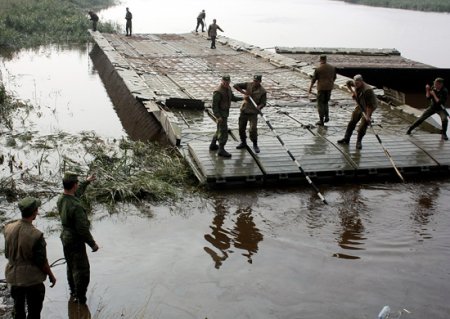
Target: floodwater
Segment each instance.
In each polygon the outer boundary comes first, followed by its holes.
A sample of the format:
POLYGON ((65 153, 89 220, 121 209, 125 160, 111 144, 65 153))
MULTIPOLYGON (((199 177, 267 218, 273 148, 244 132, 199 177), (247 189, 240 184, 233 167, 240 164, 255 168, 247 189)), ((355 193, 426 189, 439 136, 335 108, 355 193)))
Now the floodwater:
MULTIPOLYGON (((113 216, 96 206, 91 230, 100 246, 99 252, 89 254, 91 265, 91 281, 88 294, 88 305, 94 318, 335 318, 374 318, 385 304, 395 311, 406 309, 412 314, 403 313, 401 318, 448 318, 450 314, 450 232, 450 184, 448 180, 423 182, 385 183, 350 185, 318 185, 330 205, 324 206, 309 187, 217 191, 187 197, 174 204, 151 206, 151 214, 145 214, 132 206, 123 206, 113 216)), ((276 7, 266 0, 214 5, 204 1, 189 2, 167 1, 156 7, 149 0, 124 1, 120 6, 100 12, 101 19, 123 19, 125 6, 129 6, 135 17, 135 32, 186 32, 194 29, 197 12, 205 8, 208 22, 215 15, 227 36, 266 47, 278 45, 304 46, 396 47, 407 57, 443 67, 449 67, 442 38, 450 28, 449 15, 354 6, 334 1, 283 1, 276 7), (324 27, 319 14, 332 24, 324 27)), ((89 48, 46 47, 36 51, 22 51, 12 59, 4 59, 0 67, 7 88, 42 109, 42 115, 32 120, 41 134, 62 130, 74 133, 84 130, 95 130, 100 136, 119 138, 125 134, 101 81, 88 56, 89 48)), ((58 279, 56 288, 47 288, 42 318, 67 318, 68 288, 65 277, 65 265, 53 268, 58 279)), ((39 217, 35 225, 46 233, 49 262, 62 257, 58 220, 39 217)), ((14 218, 19 213, 2 198, 0 208, 14 218)), ((42 215, 55 208, 55 199, 45 203, 41 210, 42 215)), ((1 256, 0 268, 4 267, 6 260, 1 256)))

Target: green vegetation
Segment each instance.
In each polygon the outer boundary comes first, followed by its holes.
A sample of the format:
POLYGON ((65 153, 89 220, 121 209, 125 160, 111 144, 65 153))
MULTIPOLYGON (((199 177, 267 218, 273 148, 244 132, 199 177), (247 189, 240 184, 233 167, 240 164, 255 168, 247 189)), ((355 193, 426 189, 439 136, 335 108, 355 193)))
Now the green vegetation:
MULTIPOLYGON (((0 12, 0 48, 11 48, 15 49, 52 43, 81 42, 88 41, 89 37, 87 29, 91 27, 91 23, 87 15, 87 11, 93 8, 104 7, 113 2, 113 0, 21 0, 0 0, 0 6, 2 9, 0 12)), ((97 29, 107 32, 114 32, 117 28, 110 23, 100 21, 97 29)))
POLYGON ((403 9, 423 11, 444 12, 450 12, 450 2, 441 0, 343 0, 346 2, 356 4, 360 4, 372 6, 383 7, 387 7, 403 9))

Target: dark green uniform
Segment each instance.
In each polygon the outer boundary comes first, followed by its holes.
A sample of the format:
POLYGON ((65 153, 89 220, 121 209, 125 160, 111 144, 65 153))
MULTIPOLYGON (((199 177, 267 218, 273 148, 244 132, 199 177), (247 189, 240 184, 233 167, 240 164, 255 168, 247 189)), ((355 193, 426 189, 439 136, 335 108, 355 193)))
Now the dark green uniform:
POLYGON ((78 299, 80 303, 85 303, 87 289, 90 279, 90 267, 85 244, 88 244, 92 249, 96 244, 90 232, 90 225, 85 208, 79 198, 84 192, 89 182, 81 182, 75 196, 62 194, 58 200, 57 205, 60 216, 63 229, 60 237, 63 245, 64 254, 67 264, 67 276, 70 289, 72 296, 78 299))
MULTIPOLYGON (((246 137, 246 131, 247 123, 250 123, 249 133, 251 141, 256 144, 257 142, 257 121, 259 112, 250 100, 244 100, 244 101, 241 107, 241 111, 239 119, 239 133, 241 141, 245 143, 246 137)), ((245 90, 246 94, 252 97, 257 106, 265 107, 267 100, 267 93, 265 89, 260 85, 256 86, 254 82, 248 82, 246 83, 239 83, 234 85, 234 88, 238 88, 242 90, 245 90)))
MULTIPOLYGON (((355 97, 357 104, 352 114, 350 122, 349 121, 345 134, 344 139, 348 143, 353 132, 356 127, 357 123, 361 120, 358 130, 357 143, 361 143, 362 139, 366 132, 369 123, 363 115, 363 109, 366 113, 369 108, 372 112, 376 109, 378 104, 377 99, 373 90, 370 86, 365 83, 361 88, 356 88, 356 97, 355 97)), ((349 84, 352 84, 353 82, 349 80, 349 84)))
POLYGON ((315 70, 313 77, 311 81, 311 88, 317 80, 318 83, 317 88, 318 93, 317 96, 317 106, 319 117, 319 123, 323 124, 324 122, 328 122, 329 118, 329 110, 328 103, 330 99, 332 90, 334 86, 334 82, 336 78, 336 74, 335 67, 325 62, 320 64, 315 70))
POLYGON ((229 111, 232 101, 240 101, 244 99, 235 96, 232 92, 230 87, 224 87, 223 85, 219 85, 214 91, 213 96, 213 100, 212 107, 214 115, 217 119, 222 118, 221 122, 217 121, 217 130, 214 136, 213 140, 217 140, 221 145, 225 145, 228 139, 228 126, 227 122, 229 115, 229 111))

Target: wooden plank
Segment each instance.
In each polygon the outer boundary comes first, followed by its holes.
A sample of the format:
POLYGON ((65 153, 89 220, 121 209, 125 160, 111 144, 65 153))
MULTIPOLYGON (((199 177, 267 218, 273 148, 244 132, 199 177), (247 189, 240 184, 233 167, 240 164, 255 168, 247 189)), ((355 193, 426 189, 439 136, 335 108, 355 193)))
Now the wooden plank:
POLYGON ((443 141, 440 136, 440 134, 413 134, 410 138, 411 142, 428 154, 441 166, 450 166, 450 141, 443 141))

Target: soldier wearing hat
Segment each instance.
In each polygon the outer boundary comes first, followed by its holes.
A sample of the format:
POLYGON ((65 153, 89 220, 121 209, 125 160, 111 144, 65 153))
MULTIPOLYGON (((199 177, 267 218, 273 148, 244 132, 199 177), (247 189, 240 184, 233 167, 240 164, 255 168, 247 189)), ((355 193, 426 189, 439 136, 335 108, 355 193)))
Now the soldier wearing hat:
POLYGON ((214 115, 217 120, 217 129, 214 135, 209 148, 211 152, 218 149, 218 155, 227 158, 231 157, 231 154, 227 152, 224 148, 226 143, 228 139, 228 125, 227 123, 229 115, 229 111, 232 101, 241 101, 242 98, 234 96, 230 87, 230 77, 231 76, 227 75, 222 76, 221 84, 214 90, 213 97, 212 107, 214 115), (219 142, 219 146, 216 145, 217 141, 219 142))
POLYGON ((71 301, 83 304, 87 302, 86 294, 90 278, 90 267, 85 244, 89 245, 94 253, 99 249, 90 231, 90 224, 87 215, 86 209, 80 199, 89 183, 95 179, 95 176, 91 175, 83 182, 79 183, 78 174, 73 172, 65 172, 63 179, 63 183, 64 191, 57 201, 57 207, 59 212, 62 225, 61 237, 65 259, 67 264, 67 275, 71 296, 71 301))
POLYGON ((440 116, 442 124, 442 128, 441 135, 443 140, 448 140, 447 134, 448 122, 448 117, 449 115, 445 108, 445 104, 447 100, 448 95, 448 91, 444 86, 444 79, 439 77, 434 80, 434 85, 431 87, 427 84, 425 88, 426 92, 426 97, 429 101, 429 106, 423 113, 407 130, 407 134, 410 135, 413 129, 417 127, 429 117, 436 113, 440 116))
POLYGON ((340 144, 349 144, 353 132, 356 127, 357 123, 361 120, 358 130, 356 146, 357 149, 362 149, 362 140, 370 123, 372 114, 378 105, 376 96, 371 86, 365 83, 362 76, 358 74, 354 76, 353 80, 347 81, 347 85, 353 93, 353 97, 356 101, 357 104, 353 112, 345 133, 344 138, 337 141, 340 144), (353 91, 353 87, 355 87, 355 91, 353 91))
POLYGON ((209 25, 208 30, 208 36, 211 40, 211 49, 216 49, 216 44, 215 46, 217 34, 217 30, 224 32, 220 27, 220 26, 216 24, 216 19, 213 19, 213 23, 209 25))
POLYGON ((22 219, 6 225, 4 230, 5 242, 5 256, 8 260, 5 270, 5 274, 6 280, 11 287, 11 295, 14 300, 13 318, 40 318, 45 292, 45 287, 43 283, 48 275, 52 287, 56 284, 56 279, 51 270, 48 263, 46 249, 46 242, 44 238, 43 233, 33 226, 32 222, 36 219, 41 203, 39 199, 32 197, 27 197, 19 201, 18 205, 21 212, 22 219), (27 316, 25 308, 27 308, 28 315, 27 316))
POLYGON ((249 133, 250 139, 253 143, 253 148, 256 153, 260 152, 257 141, 258 134, 257 133, 257 125, 258 115, 262 108, 266 106, 267 94, 266 90, 261 86, 262 79, 262 75, 254 75, 252 82, 240 83, 234 85, 233 87, 241 93, 245 95, 244 101, 241 107, 241 111, 239 119, 239 132, 241 143, 235 148, 240 149, 247 148, 246 133, 247 123, 250 123, 249 133), (250 96, 256 104, 256 108, 249 98, 250 96))
POLYGON ((336 72, 335 67, 327 63, 327 59, 326 55, 321 55, 319 61, 320 65, 315 69, 308 92, 310 94, 315 83, 317 80, 317 108, 319 117, 319 121, 315 124, 322 126, 329 121, 329 112, 328 103, 330 99, 332 90, 334 86, 334 82, 336 78, 336 72))

